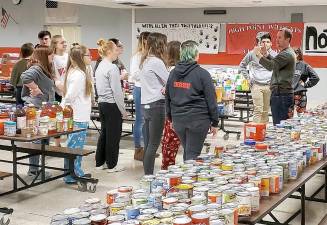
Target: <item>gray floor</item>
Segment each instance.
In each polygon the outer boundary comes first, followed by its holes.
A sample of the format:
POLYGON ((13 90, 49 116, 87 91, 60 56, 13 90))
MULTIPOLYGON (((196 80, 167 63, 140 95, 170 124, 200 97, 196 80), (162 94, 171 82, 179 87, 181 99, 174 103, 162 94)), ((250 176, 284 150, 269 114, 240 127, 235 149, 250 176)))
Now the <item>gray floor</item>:
MULTIPOLYGON (((105 201, 106 192, 121 185, 130 185, 137 186, 139 180, 143 174, 143 170, 142 163, 133 160, 133 143, 131 137, 122 139, 120 152, 119 165, 126 167, 126 171, 110 174, 105 171, 95 169, 94 154, 84 158, 83 164, 85 171, 93 174, 93 176, 100 179, 100 181, 97 187, 97 192, 93 194, 78 192, 75 186, 69 186, 64 184, 62 180, 57 180, 47 184, 4 197, 0 197, 0 207, 3 206, 14 208, 14 213, 11 217, 12 222, 9 224, 18 225, 42 225, 49 224, 51 216, 62 211, 67 208, 76 207, 86 199, 90 197, 96 197, 105 201)), ((306 225, 318 225, 327 213, 327 204, 320 203, 306 202, 306 225)), ((291 199, 284 202, 273 212, 282 222, 289 217, 300 208, 300 201, 291 199)), ((313 193, 318 186, 323 183, 323 177, 317 174, 307 185, 307 194, 313 193)), ((97 139, 97 133, 92 131, 88 138, 88 143, 86 148, 93 149, 97 139)), ((5 190, 11 186, 11 178, 0 181, 0 191, 5 190)), ((219 132, 219 142, 224 143, 236 143, 235 135, 230 135, 230 141, 222 141, 223 132, 219 132)), ((47 158, 47 165, 60 165, 64 162, 59 159, 47 158)), ((1 163, 0 170, 10 172, 12 167, 1 163)), ((1 158, 11 158, 11 154, 5 152, 1 152, 1 158)), ((290 223, 294 225, 300 224, 300 215, 290 223)), ((159 157, 156 161, 156 169, 159 170, 161 162, 159 157)), ((19 167, 19 173, 23 175, 27 170, 23 167, 19 167)), ((181 150, 178 156, 178 161, 181 161, 181 150)), ((323 197, 322 191, 318 196, 323 197)), ((233 129, 241 129, 241 127, 237 127, 233 129)))

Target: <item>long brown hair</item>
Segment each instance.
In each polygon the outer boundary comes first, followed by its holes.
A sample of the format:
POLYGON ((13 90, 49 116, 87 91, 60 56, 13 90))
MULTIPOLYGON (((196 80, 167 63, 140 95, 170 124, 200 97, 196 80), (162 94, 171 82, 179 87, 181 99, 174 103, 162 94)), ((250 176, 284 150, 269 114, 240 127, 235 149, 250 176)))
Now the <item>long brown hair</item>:
POLYGON ((63 37, 62 35, 54 35, 51 40, 50 47, 52 49, 54 54, 57 54, 56 49, 58 47, 56 47, 60 39, 64 38, 63 37))
POLYGON ((142 32, 139 37, 138 40, 137 54, 138 53, 142 53, 146 48, 147 39, 150 34, 150 32, 142 32))
POLYGON ((167 36, 163 34, 154 32, 155 33, 150 33, 147 39, 146 48, 144 52, 143 51, 140 64, 140 68, 142 68, 142 66, 146 59, 151 55, 152 55, 160 59, 166 64, 167 41, 167 36))
POLYGON ((76 65, 80 71, 81 70, 85 75, 86 80, 85 85, 85 96, 89 96, 92 94, 93 86, 92 82, 91 71, 87 69, 87 66, 84 61, 84 57, 89 49, 82 45, 76 45, 70 49, 69 58, 67 66, 67 75, 65 76, 64 87, 64 96, 67 92, 67 78, 70 70, 76 65))
POLYGON ((177 41, 172 41, 168 43, 167 58, 167 65, 170 66, 175 66, 180 60, 180 54, 181 42, 177 41))
POLYGON ((30 67, 34 65, 35 65, 39 66, 46 75, 48 77, 51 79, 53 78, 52 67, 52 65, 49 61, 48 56, 52 54, 54 54, 53 53, 52 49, 47 46, 43 45, 39 45, 34 51, 30 59, 29 66, 30 67))

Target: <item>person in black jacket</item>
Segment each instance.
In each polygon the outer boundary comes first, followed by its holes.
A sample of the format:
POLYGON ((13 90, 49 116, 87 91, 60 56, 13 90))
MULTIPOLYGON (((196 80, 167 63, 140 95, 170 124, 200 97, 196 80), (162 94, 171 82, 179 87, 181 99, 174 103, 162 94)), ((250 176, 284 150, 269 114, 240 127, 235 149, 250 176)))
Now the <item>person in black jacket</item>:
MULTIPOLYGON (((294 48, 294 50, 296 54, 296 67, 292 85, 294 90, 294 103, 295 109, 298 115, 305 112, 307 104, 307 98, 306 93, 308 88, 314 87, 319 81, 320 80, 317 73, 315 71, 309 64, 303 61, 303 54, 301 49, 299 48, 294 48)), ((293 113, 294 115, 294 110, 293 113)))
POLYGON ((184 150, 183 159, 186 160, 196 159, 201 153, 205 139, 210 128, 213 135, 216 135, 218 124, 218 115, 215 89, 209 72, 199 66, 196 61, 197 61, 199 55, 197 42, 191 41, 186 41, 181 46, 180 60, 181 60, 171 72, 166 87, 166 109, 167 119, 172 121, 175 130, 181 141, 184 150))

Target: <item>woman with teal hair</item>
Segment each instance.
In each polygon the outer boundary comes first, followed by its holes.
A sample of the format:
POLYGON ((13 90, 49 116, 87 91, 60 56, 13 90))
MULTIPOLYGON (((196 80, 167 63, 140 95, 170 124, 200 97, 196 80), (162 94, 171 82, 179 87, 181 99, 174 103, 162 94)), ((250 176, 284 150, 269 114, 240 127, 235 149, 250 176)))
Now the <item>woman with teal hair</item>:
POLYGON ((213 135, 216 135, 218 124, 218 116, 215 89, 209 72, 199 66, 197 62, 199 57, 198 44, 193 41, 187 41, 181 44, 180 61, 171 72, 166 87, 166 109, 167 119, 171 120, 174 128, 181 141, 184 150, 183 159, 186 160, 196 159, 201 153, 204 141, 210 128, 213 135))

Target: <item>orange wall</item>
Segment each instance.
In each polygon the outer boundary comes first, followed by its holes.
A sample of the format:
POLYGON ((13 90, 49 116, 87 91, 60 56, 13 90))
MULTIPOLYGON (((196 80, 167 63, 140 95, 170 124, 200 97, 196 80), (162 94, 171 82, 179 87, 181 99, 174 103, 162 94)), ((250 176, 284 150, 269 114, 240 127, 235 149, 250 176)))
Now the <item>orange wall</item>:
MULTIPOLYGON (((217 54, 201 54, 199 63, 201 64, 208 65, 239 65, 239 64, 242 59, 244 55, 233 55, 225 53, 219 53, 217 54)), ((304 60, 309 63, 312 67, 317 68, 327 68, 327 57, 325 56, 304 56, 304 60)), ((19 48, 5 47, 0 47, 0 56, 4 53, 19 53, 19 48)), ((97 49, 90 49, 93 61, 94 60, 98 59, 97 49)))

